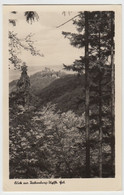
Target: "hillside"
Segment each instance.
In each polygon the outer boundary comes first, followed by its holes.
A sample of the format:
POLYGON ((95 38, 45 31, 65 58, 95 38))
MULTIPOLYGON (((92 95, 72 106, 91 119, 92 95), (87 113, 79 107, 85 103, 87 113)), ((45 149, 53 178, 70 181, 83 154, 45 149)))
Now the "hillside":
POLYGON ((50 84, 55 80, 60 78, 64 76, 65 74, 64 72, 51 70, 49 68, 45 68, 43 71, 39 72, 36 73, 30 76, 31 87, 33 91, 33 92, 35 95, 39 95, 42 89, 46 87, 50 84))
MULTIPOLYGON (((73 74, 69 75, 53 71, 46 70, 43 72, 38 72, 30 77, 31 83, 31 91, 29 87, 29 96, 27 96, 27 103, 24 102, 26 96, 22 93, 11 93, 9 102, 10 110, 10 115, 9 113, 10 121, 10 163, 11 167, 10 172, 10 178, 49 178, 53 177, 58 178, 80 178, 86 177, 85 172, 85 160, 86 156, 85 139, 85 75, 79 76, 73 74)), ((90 104, 89 108, 90 118, 90 143, 91 165, 92 170, 91 173, 91 177, 99 177, 99 123, 97 122, 99 114, 99 87, 98 83, 99 79, 95 74, 94 78, 96 81, 94 85, 90 77, 90 104)), ((109 177, 111 174, 111 144, 110 140, 111 130, 111 125, 110 120, 111 114, 110 110, 111 108, 108 100, 110 100, 110 86, 105 84, 111 82, 107 79, 111 77, 106 77, 102 81, 102 93, 104 93, 104 100, 102 108, 102 117, 103 139, 102 147, 103 149, 103 177, 109 177)), ((10 83, 11 91, 16 89, 16 80, 10 83)))
MULTIPOLYGON (((64 112, 69 111, 67 110, 72 110, 76 113, 80 113, 84 110, 84 106, 83 99, 85 93, 83 92, 84 86, 84 76, 80 77, 77 77, 77 75, 67 75, 63 72, 59 71, 54 71, 47 68, 43 69, 45 70, 36 73, 30 76, 31 90, 32 94, 36 96, 37 96, 38 101, 36 101, 37 103, 37 109, 41 109, 44 106, 49 102, 53 103, 51 104, 56 104, 57 109, 59 109, 64 112)), ((11 82, 10 81, 9 88, 10 93, 14 91, 16 91, 16 86, 17 80, 15 80, 11 82)))
POLYGON ((78 78, 77 75, 66 75, 61 78, 52 82, 52 83, 45 88, 41 90, 41 91, 38 96, 39 96, 40 101, 40 105, 38 105, 39 108, 45 105, 49 102, 54 103, 52 104, 57 104, 57 108, 64 112, 69 111, 67 110, 72 110, 76 113, 82 113, 82 112, 84 109, 84 105, 83 98, 85 94, 84 91, 84 76, 81 77, 83 78, 78 78))
MULTIPOLYGON (((76 75, 72 74, 66 74, 60 71, 54 71, 47 68, 45 68, 45 69, 30 76, 31 88, 31 92, 33 96, 33 100, 32 101, 37 103, 36 104, 38 110, 39 110, 48 103, 51 102, 52 104, 56 104, 56 108, 64 112, 71 110, 78 114, 82 114, 84 112, 85 106, 85 92, 84 88, 85 84, 85 77, 83 74, 80 78, 76 75), (36 101, 35 101, 35 97, 36 97, 36 101)), ((16 90, 16 86, 17 80, 10 82, 9 87, 10 93, 15 90, 16 90)), ((91 102, 97 94, 91 90, 91 95, 90 93, 91 102)), ((103 83, 106 82, 106 77, 104 81, 103 79, 103 83)), ((92 110, 97 110, 96 107, 92 110)), ((92 108, 94 107, 92 104, 92 108)), ((96 88, 99 86, 95 87, 96 88)))
MULTIPOLYGON (((40 93, 41 89, 45 88, 47 86, 52 82, 57 79, 64 76, 66 74, 63 72, 59 71, 55 71, 48 69, 50 68, 45 68, 45 69, 30 76, 31 89, 33 89, 33 91, 34 95, 38 95, 40 93)), ((14 80, 10 82, 9 85, 9 93, 12 93, 10 92, 16 91, 16 84, 18 80, 14 80)))

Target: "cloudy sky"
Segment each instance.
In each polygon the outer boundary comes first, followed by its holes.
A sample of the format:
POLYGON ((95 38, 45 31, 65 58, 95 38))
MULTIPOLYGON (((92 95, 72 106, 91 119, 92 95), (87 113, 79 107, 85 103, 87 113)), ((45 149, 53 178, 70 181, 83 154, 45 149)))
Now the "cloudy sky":
POLYGON ((76 32, 76 28, 72 23, 72 21, 59 28, 55 28, 59 25, 63 23, 78 14, 76 13, 78 12, 71 12, 70 15, 67 11, 65 16, 63 15, 61 11, 57 11, 51 12, 37 12, 39 16, 39 20, 32 23, 33 24, 28 24, 26 21, 24 16, 24 12, 17 12, 17 14, 10 14, 9 17, 11 19, 16 19, 16 26, 9 25, 9 30, 11 30, 15 32, 17 32, 19 38, 23 38, 29 34, 31 33, 34 34, 32 38, 36 41, 35 46, 40 52, 44 54, 44 57, 35 56, 31 56, 31 54, 30 53, 26 51, 22 51, 19 57, 24 61, 26 62, 28 66, 40 66, 44 67, 47 66, 52 68, 56 67, 61 69, 62 67, 63 69, 63 63, 69 65, 76 59, 78 59, 80 55, 84 54, 83 53, 82 49, 77 49, 72 46, 69 44, 69 40, 64 38, 63 34, 62 36, 62 31, 69 32, 76 32))

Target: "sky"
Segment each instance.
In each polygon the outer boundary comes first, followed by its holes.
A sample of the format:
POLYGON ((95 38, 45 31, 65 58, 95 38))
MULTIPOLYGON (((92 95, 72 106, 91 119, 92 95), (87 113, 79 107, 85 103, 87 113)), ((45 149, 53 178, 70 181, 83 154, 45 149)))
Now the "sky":
POLYGON ((62 35, 62 31, 69 32, 77 32, 75 27, 72 23, 72 21, 66 24, 59 28, 55 28, 59 25, 63 23, 78 14, 77 12, 71 12, 70 15, 67 11, 65 16, 63 15, 61 11, 57 11, 51 12, 37 12, 39 16, 39 20, 29 24, 26 21, 24 16, 24 12, 17 12, 17 14, 9 14, 9 18, 12 19, 16 19, 16 25, 14 28, 10 23, 9 28, 9 30, 17 33, 18 38, 23 38, 27 36, 28 34, 32 33, 33 35, 32 39, 36 42, 34 44, 38 51, 40 49, 40 53, 44 54, 44 57, 37 56, 33 56, 29 53, 31 52, 23 51, 22 51, 20 55, 17 57, 19 57, 24 61, 25 61, 28 66, 34 66, 49 67, 55 69, 62 69, 63 67, 63 63, 67 65, 68 65, 72 64, 75 59, 79 59, 79 56, 83 55, 83 51, 82 49, 78 49, 71 46, 69 40, 62 35))

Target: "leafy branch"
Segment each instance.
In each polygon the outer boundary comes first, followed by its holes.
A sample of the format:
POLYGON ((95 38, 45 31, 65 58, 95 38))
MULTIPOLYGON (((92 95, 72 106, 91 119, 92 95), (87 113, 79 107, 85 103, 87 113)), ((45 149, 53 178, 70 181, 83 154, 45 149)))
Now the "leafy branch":
POLYGON ((21 49, 23 49, 30 52, 32 54, 30 55, 44 57, 44 55, 40 53, 40 51, 35 48, 34 45, 34 41, 31 40, 31 39, 33 35, 31 33, 24 38, 23 39, 19 39, 17 36, 17 33, 12 32, 14 31, 9 31, 9 52, 10 56, 9 60, 11 64, 13 64, 15 68, 20 68, 20 63, 23 61, 17 57, 20 52, 21 54, 21 49))

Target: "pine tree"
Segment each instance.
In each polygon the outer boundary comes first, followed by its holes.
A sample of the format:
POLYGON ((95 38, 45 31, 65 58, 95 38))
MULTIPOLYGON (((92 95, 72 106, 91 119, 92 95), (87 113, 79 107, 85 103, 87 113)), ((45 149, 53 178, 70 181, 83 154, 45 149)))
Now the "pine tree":
POLYGON ((89 42, 88 44, 89 40, 89 36, 88 21, 88 12, 84 12, 85 18, 85 117, 86 133, 86 177, 89 178, 90 176, 90 151, 89 134, 89 52, 88 48, 89 42))
MULTIPOLYGON (((78 32, 77 34, 73 33, 65 32, 62 33, 70 40, 71 45, 78 48, 85 48, 85 56, 80 56, 80 60, 76 60, 72 65, 68 66, 64 65, 65 69, 84 73, 85 68, 86 86, 86 97, 85 101, 86 105, 86 143, 87 143, 87 137, 89 137, 90 133, 90 129, 94 129, 99 129, 99 177, 102 177, 102 172, 103 172, 102 168, 103 164, 102 159, 102 153, 103 131, 102 133, 103 108, 104 104, 108 101, 105 99, 109 96, 110 100, 110 93, 109 91, 105 93, 102 92, 103 88, 107 90, 108 82, 107 85, 103 87, 103 83, 107 80, 110 76, 110 71, 111 67, 109 57, 113 60, 112 49, 112 36, 111 29, 114 25, 113 23, 111 28, 111 14, 114 12, 104 11, 106 12, 88 12, 88 24, 85 17, 87 12, 80 12, 78 20, 75 20, 73 23, 76 25, 78 32), (91 97, 92 97, 92 104, 93 104, 99 107, 98 115, 97 120, 97 126, 95 125, 91 126, 87 129, 87 124, 90 122, 88 118, 89 112, 88 114, 87 108, 90 109, 91 97), (96 99, 90 95, 93 91, 97 93, 96 99), (90 81, 90 87, 88 85, 90 81), (106 64, 109 63, 109 66, 106 64)), ((90 167, 90 161, 87 156, 87 153, 90 159, 90 152, 86 153, 86 165, 90 167)), ((115 152, 111 151, 111 159, 114 159, 114 153, 115 152)), ((112 87, 112 92, 113 94, 114 85, 112 87)), ((111 141, 111 149, 112 147, 113 141, 111 141)), ((114 16, 112 16, 112 19, 114 19, 114 16)), ((114 134, 112 139, 114 140, 114 134)), ((113 75, 112 78, 114 80, 113 75)), ((87 144, 86 145, 87 150, 87 144)), ((88 142, 89 144, 89 139, 88 142)), ((93 116, 92 117, 93 120, 93 116)))
POLYGON ((22 70, 21 76, 17 83, 17 93, 22 96, 20 97, 23 99, 22 104, 23 102, 23 106, 24 106, 28 105, 29 101, 30 86, 30 79, 27 73, 27 68, 26 63, 23 63, 22 67, 21 68, 21 72, 22 70))
MULTIPOLYGON (((82 34, 67 33, 63 32, 64 35, 70 39, 71 45, 72 45, 78 48, 84 47, 85 49, 85 57, 81 58, 80 62, 79 60, 80 65, 83 65, 78 69, 74 69, 74 67, 69 67, 69 69, 73 69, 75 72, 75 70, 79 72, 80 70, 85 68, 85 117, 86 135, 86 177, 89 178, 90 176, 90 151, 89 128, 89 45, 88 47, 89 43, 89 31, 88 26, 89 28, 88 22, 88 18, 89 12, 85 11, 87 12, 81 13, 81 19, 83 19, 79 21, 83 21, 83 27, 85 30, 86 31, 82 34)), ((82 31, 82 26, 79 26, 79 31, 82 31)), ((75 20, 75 24, 77 23, 75 20)), ((67 68, 66 65, 65 68, 67 68)))

